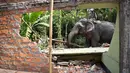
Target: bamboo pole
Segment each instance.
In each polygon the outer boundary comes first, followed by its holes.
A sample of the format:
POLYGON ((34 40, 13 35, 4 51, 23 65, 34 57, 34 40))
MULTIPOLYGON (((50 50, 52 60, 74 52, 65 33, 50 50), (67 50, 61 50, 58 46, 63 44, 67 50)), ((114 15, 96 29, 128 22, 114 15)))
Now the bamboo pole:
POLYGON ((53 2, 55 1, 51 0, 50 9, 51 13, 50 14, 50 22, 49 35, 50 40, 49 41, 49 73, 52 73, 52 27, 53 15, 53 2))

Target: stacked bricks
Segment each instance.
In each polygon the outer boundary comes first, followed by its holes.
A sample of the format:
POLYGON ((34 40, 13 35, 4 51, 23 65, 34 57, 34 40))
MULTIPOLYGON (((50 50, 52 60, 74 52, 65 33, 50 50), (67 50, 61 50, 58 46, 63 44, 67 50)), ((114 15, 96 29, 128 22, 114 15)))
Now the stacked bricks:
MULTIPOLYGON (((4 14, 4 12, 1 16, 0 14, 0 68, 14 70, 27 71, 36 72, 45 73, 49 73, 49 65, 47 56, 45 54, 41 53, 40 52, 38 48, 36 43, 32 42, 27 38, 24 37, 24 38, 19 35, 19 31, 21 22, 21 16, 23 15, 19 14, 8 14, 10 13, 9 11, 4 14)), ((55 73, 56 73, 54 69, 53 71, 55 73)), ((17 11, 12 12, 14 13, 17 11)))

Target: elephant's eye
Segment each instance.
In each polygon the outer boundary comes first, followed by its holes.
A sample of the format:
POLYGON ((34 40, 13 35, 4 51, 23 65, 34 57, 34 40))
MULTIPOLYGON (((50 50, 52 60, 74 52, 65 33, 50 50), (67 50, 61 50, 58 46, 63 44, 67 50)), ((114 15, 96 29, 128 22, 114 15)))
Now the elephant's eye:
POLYGON ((93 23, 91 23, 91 22, 87 22, 88 25, 93 23))
POLYGON ((85 25, 86 23, 86 21, 81 21, 82 25, 85 25))

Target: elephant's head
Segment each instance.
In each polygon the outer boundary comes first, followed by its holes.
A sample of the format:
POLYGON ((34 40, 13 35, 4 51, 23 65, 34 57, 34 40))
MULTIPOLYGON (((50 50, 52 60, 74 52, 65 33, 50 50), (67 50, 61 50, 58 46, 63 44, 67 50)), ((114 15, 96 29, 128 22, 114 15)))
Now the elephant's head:
POLYGON ((77 22, 76 23, 72 29, 68 36, 68 43, 70 43, 72 39, 76 34, 80 34, 84 35, 89 32, 93 30, 94 29, 94 25, 91 20, 84 18, 82 19, 81 19, 77 22))

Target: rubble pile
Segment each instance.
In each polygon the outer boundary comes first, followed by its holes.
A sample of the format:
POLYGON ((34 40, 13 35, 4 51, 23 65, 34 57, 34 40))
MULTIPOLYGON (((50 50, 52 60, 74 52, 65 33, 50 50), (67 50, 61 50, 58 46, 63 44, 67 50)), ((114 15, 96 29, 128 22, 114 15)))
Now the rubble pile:
POLYGON ((64 62, 66 61, 64 61, 55 63, 55 67, 58 71, 58 73, 106 73, 101 66, 100 63, 96 63, 93 61, 82 61, 77 60, 73 61, 64 62))

